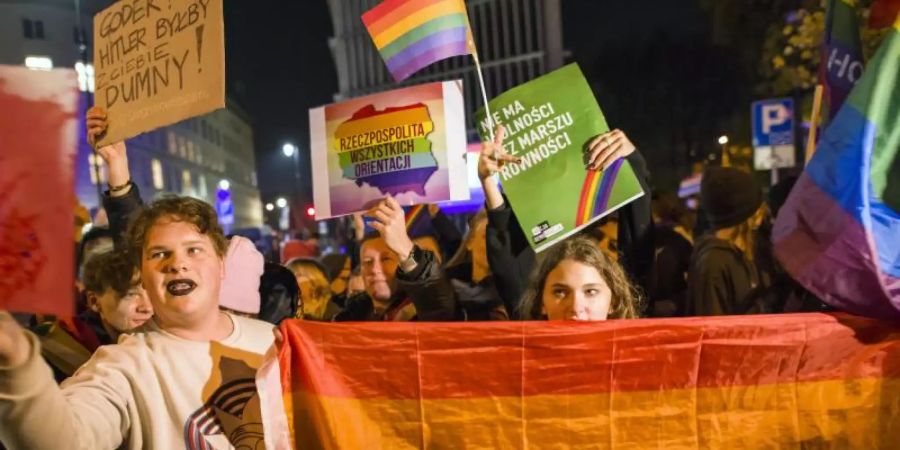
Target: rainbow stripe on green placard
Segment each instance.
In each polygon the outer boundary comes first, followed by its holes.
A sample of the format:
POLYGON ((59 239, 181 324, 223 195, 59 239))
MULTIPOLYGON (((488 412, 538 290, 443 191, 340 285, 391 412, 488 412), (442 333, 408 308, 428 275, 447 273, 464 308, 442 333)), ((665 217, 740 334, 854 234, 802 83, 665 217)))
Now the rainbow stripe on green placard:
POLYGON ((576 226, 584 225, 607 209, 609 200, 616 178, 621 167, 625 160, 623 159, 618 159, 608 169, 601 171, 589 170, 586 176, 581 193, 576 219, 576 226))

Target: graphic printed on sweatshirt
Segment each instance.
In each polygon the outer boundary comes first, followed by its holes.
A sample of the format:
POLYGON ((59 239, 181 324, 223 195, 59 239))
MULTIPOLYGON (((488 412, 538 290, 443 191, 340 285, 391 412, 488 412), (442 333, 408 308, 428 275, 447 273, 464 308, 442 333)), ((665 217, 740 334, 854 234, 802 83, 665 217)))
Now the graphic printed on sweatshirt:
POLYGON ((185 447, 189 450, 213 450, 218 448, 211 441, 212 437, 222 435, 235 449, 248 450, 264 450, 265 446, 259 399, 256 388, 255 377, 256 370, 245 361, 222 356, 218 365, 218 374, 223 383, 211 393, 201 408, 189 416, 184 428, 185 447))

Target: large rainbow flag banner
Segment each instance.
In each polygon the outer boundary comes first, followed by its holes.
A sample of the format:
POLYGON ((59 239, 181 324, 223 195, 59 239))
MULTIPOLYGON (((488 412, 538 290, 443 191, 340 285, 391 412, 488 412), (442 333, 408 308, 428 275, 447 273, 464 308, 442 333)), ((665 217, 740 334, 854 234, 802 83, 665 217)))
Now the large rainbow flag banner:
POLYGON ((393 77, 399 83, 421 69, 440 60, 452 57, 474 53, 466 6, 464 0, 386 0, 362 15, 362 20, 393 77))
POLYGON ((848 315, 800 314, 795 315, 629 320, 586 323, 545 322, 338 324, 286 321, 280 327, 286 341, 276 356, 274 351, 258 376, 268 448, 493 448, 514 449, 571 448, 895 448, 900 439, 900 329, 894 324, 848 315))
POLYGON ((845 103, 823 134, 816 152, 798 181, 776 220, 773 236, 777 256, 791 276, 824 301, 840 309, 880 318, 900 318, 900 20, 898 20, 845 103))

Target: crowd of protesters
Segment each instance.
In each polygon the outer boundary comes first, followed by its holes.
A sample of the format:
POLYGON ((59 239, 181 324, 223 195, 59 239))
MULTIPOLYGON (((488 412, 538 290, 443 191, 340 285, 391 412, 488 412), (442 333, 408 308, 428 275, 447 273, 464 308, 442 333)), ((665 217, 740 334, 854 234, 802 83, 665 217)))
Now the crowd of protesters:
MULTIPOLYGON (((602 170, 621 157, 630 162, 646 194, 609 217, 538 255, 532 250, 494 176, 504 165, 518 161, 503 151, 504 130, 498 128, 495 141, 484 144, 477 169, 487 202, 461 231, 434 205, 427 207, 433 233, 411 236, 402 206, 389 196, 355 219, 353 242, 348 254, 320 254, 314 238, 286 243, 279 253, 262 251, 242 236, 224 236, 212 206, 188 197, 167 197, 145 205, 130 175, 124 142, 97 149, 108 167, 109 187, 102 202, 108 226, 96 226, 77 243, 78 313, 73 317, 13 316, 0 311, 0 441, 12 448, 60 448, 59 435, 78 448, 227 448, 240 442, 251 448, 262 440, 261 422, 251 400, 240 400, 224 387, 248 383, 275 339, 273 325, 290 318, 324 322, 385 321, 601 320, 819 310, 823 306, 789 279, 773 259, 768 231, 779 201, 766 198, 752 175, 733 168, 711 167, 703 175, 698 212, 691 211, 678 196, 664 193, 652 196, 646 162, 625 133, 617 129, 599 136, 587 145, 585 163, 587 170, 602 170), (223 402, 231 401, 243 414, 220 410, 223 402)), ((88 139, 93 145, 109 124, 101 109, 88 112, 88 139)))

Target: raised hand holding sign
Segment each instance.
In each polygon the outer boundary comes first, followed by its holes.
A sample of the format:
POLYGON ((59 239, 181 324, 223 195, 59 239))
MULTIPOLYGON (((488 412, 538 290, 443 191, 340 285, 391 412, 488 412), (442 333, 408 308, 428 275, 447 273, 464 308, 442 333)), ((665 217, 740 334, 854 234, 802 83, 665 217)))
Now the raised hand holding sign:
POLYGON ((153 129, 212 111, 225 106, 224 77, 224 33, 222 0, 165 0, 157 2, 139 2, 123 0, 115 3, 94 17, 94 52, 96 87, 95 102, 109 113, 109 130, 100 137, 96 145, 105 146, 153 129))

